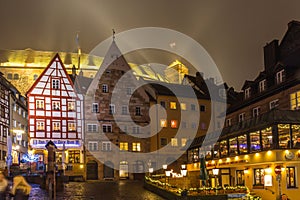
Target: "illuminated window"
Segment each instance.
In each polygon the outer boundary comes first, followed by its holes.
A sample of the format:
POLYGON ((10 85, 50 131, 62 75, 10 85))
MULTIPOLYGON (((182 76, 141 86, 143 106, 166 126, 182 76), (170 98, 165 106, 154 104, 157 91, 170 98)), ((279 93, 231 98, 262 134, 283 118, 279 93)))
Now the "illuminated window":
POLYGON ((115 105, 114 104, 110 104, 109 107, 109 114, 114 114, 115 112, 115 105))
POLYGON ((90 141, 88 143, 88 150, 91 151, 98 151, 98 142, 90 141))
POLYGON ((135 110, 135 115, 137 116, 141 116, 141 109, 138 105, 135 110))
POLYGON ((187 141, 187 139, 185 138, 181 138, 181 146, 184 147, 186 145, 187 141))
POLYGON ((288 124, 278 124, 278 134, 279 144, 279 148, 283 148, 284 149, 289 148, 294 145, 291 144, 290 131, 290 125, 288 124))
POLYGON ((177 109, 177 105, 176 102, 170 102, 170 109, 177 109))
POLYGON ((273 138, 272 129, 273 128, 269 127, 268 128, 261 130, 262 143, 262 147, 264 150, 271 149, 273 146, 273 138))
POLYGON ((57 79, 52 79, 52 89, 59 89, 60 87, 60 81, 57 79))
POLYGON ((248 153, 247 137, 247 135, 245 134, 238 136, 239 150, 240 154, 243 154, 248 153))
POLYGON ((297 92, 290 94, 290 98, 291 110, 298 110, 300 107, 300 91, 297 91, 297 92))
POLYGON ((104 125, 106 124, 102 125, 102 131, 105 133, 111 133, 112 131, 112 125, 104 125))
POLYGON ((111 151, 111 142, 102 142, 102 151, 111 151))
POLYGON ((296 172, 295 167, 286 167, 286 174, 287 184, 287 188, 296 188, 296 172))
POLYGON ((176 147, 178 146, 178 142, 177 138, 171 138, 171 146, 176 147))
POLYGON ((278 84, 283 82, 284 81, 285 75, 284 70, 282 70, 276 73, 276 83, 278 84))
POLYGON ((165 119, 161 119, 160 122, 160 126, 163 127, 167 127, 167 120, 165 119))
POLYGON ((237 155, 238 153, 238 144, 237 139, 235 136, 234 138, 230 138, 229 141, 229 154, 232 155, 237 155))
POLYGON ((140 152, 141 150, 141 143, 132 143, 132 151, 140 152))
POLYGON ((98 125, 96 124, 87 124, 87 131, 90 132, 98 132, 98 125))
POLYGON ((52 130, 55 131, 60 131, 61 130, 60 126, 60 122, 53 122, 52 125, 52 130))
POLYGON ((259 91, 261 92, 265 91, 266 87, 266 79, 265 79, 259 82, 259 91))
POLYGON ((120 142, 120 150, 123 151, 128 151, 128 143, 126 142, 120 142))
POLYGON ((260 168, 256 168, 258 169, 254 169, 254 185, 257 186, 263 186, 264 184, 264 176, 265 174, 264 169, 260 168))
POLYGON ((228 155, 228 147, 227 140, 221 140, 219 146, 220 144, 219 148, 220 146, 220 153, 221 157, 227 157, 228 155))
POLYGON ((244 98, 247 99, 250 97, 250 89, 252 88, 248 87, 250 88, 245 89, 244 94, 244 98))
POLYGON ((73 132, 76 131, 76 124, 73 122, 69 122, 68 125, 68 130, 69 132, 73 132))
POLYGON ((92 106, 92 113, 98 113, 99 112, 99 108, 98 103, 93 103, 92 106))
POLYGON ((43 110, 44 108, 44 100, 36 100, 36 109, 39 110, 43 110))
POLYGON ((52 104, 52 109, 55 110, 60 110, 60 102, 58 101, 53 101, 52 104))
POLYGON ((258 131, 250 133, 250 151, 253 152, 259 151, 261 150, 260 137, 260 133, 261 132, 258 131))
POLYGON ((69 160, 69 163, 80 163, 80 151, 78 150, 69 150, 68 152, 69 158, 68 156, 69 160))
POLYGON ((180 106, 181 106, 181 110, 187 110, 187 106, 186 103, 181 103, 180 106))
POLYGON ((37 121, 36 124, 37 131, 44 131, 45 129, 45 125, 43 121, 37 121))
POLYGON ((68 104, 68 111, 74 111, 75 109, 75 102, 73 101, 69 101, 68 104))
POLYGON ((300 125, 292 125, 292 143, 291 143, 293 148, 295 148, 299 149, 300 147, 300 125))
POLYGON ((107 84, 103 84, 102 87, 102 92, 104 93, 108 93, 108 85, 107 84))
POLYGON ((171 128, 178 128, 178 121, 176 120, 171 120, 171 128))

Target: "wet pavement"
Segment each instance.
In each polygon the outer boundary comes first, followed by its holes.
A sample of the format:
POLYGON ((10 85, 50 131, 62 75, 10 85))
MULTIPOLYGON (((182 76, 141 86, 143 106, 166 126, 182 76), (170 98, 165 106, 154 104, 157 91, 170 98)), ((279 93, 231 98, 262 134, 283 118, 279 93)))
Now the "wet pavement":
MULTIPOLYGON (((65 185, 65 188, 63 192, 58 192, 56 200, 163 200, 163 198, 151 192, 144 189, 143 186, 143 182, 138 181, 134 181, 124 180, 125 181, 115 182, 71 182, 65 185)), ((46 191, 39 188, 39 185, 32 185, 32 189, 29 200, 48 200, 48 195, 46 191)))

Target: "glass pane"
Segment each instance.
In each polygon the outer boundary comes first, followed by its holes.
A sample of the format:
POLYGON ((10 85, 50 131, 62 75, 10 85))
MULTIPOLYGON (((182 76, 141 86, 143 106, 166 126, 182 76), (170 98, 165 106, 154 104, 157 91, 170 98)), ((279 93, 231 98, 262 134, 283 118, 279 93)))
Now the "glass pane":
POLYGON ((289 129, 290 129, 290 125, 288 124, 278 124, 278 131, 279 143, 279 147, 282 148, 290 148, 291 143, 289 129))
POLYGON ((245 133, 244 135, 238 136, 239 148, 239 150, 241 154, 246 153, 248 152, 247 147, 247 136, 245 133))
POLYGON ((260 139, 260 135, 259 131, 254 132, 250 133, 250 151, 253 152, 259 151, 261 150, 260 139))
POLYGON ((228 156, 228 151, 227 140, 224 140, 220 142, 220 151, 221 157, 225 157, 228 156))
POLYGON ((269 149, 271 149, 273 146, 273 140, 272 129, 273 128, 269 127, 268 128, 261 130, 262 141, 262 145, 264 150, 269 149))
POLYGON ((300 148, 300 125, 292 125, 292 142, 293 148, 300 148))
POLYGON ((238 154, 238 150, 237 139, 236 137, 229 139, 229 149, 230 155, 236 155, 238 154))

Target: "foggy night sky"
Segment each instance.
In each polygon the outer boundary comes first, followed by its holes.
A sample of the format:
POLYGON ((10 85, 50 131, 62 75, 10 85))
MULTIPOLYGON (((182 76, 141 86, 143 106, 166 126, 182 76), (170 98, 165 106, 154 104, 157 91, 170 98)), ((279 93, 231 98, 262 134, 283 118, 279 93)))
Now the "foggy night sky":
POLYGON ((112 35, 112 27, 118 33, 129 29, 141 27, 162 27, 176 30, 185 34, 198 41, 209 53, 217 65, 225 82, 239 91, 246 79, 253 80, 263 68, 263 46, 274 39, 281 40, 287 29, 287 24, 292 20, 300 20, 300 0, 294 0, 248 0, 169 0, 58 0, 46 1, 28 0, 24 1, 10 0, 0 0, 0 32, 0 49, 14 49, 12 50, 31 48, 35 50, 75 52, 76 48, 75 38, 78 31, 80 36, 80 45, 84 53, 88 53, 98 44, 112 35))

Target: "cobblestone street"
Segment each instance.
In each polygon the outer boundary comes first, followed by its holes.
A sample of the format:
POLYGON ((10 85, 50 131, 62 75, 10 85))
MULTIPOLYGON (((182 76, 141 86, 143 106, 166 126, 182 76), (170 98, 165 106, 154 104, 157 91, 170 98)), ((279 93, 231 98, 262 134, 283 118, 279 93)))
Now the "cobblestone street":
MULTIPOLYGON (((118 182, 71 182, 65 185, 65 189, 64 192, 57 192, 57 200, 129 200, 162 200, 164 199, 148 191, 143 188, 143 183, 138 181, 131 181, 126 180, 118 182)), ((32 190, 29 199, 34 200, 44 200, 48 199, 48 195, 46 191, 40 189, 38 185, 32 185, 32 190)))

